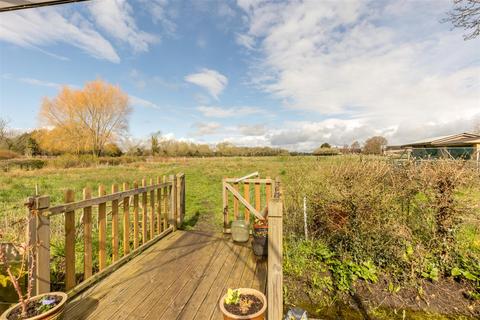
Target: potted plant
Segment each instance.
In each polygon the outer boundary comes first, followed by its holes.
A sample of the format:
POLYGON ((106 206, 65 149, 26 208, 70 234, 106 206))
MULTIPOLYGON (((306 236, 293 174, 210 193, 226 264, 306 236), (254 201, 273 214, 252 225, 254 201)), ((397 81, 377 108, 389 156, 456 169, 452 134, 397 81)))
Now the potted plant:
MULTIPOLYGON (((0 320, 53 320, 62 318, 67 299, 67 295, 62 292, 55 292, 47 293, 35 296, 32 296, 33 284, 33 274, 35 267, 35 253, 36 245, 32 245, 26 242, 15 244, 0 244, 0 268, 6 272, 6 276, 2 275, 1 286, 7 286, 10 281, 18 297, 19 302, 8 309, 0 316, 0 320), (13 267, 10 253, 12 245, 17 252, 21 255, 20 265, 17 269, 13 267), (25 289, 22 288, 21 281, 27 275, 28 281, 25 289)), ((0 240, 3 240, 3 234, 0 230, 0 240)))
POLYGON ((260 256, 268 256, 268 220, 264 220, 256 219, 253 228, 253 239, 252 244, 253 250, 255 255, 260 256))
POLYGON ((265 295, 257 290, 249 288, 240 288, 236 289, 228 289, 227 293, 222 298, 219 303, 219 306, 224 316, 224 320, 264 320, 266 316, 267 302, 265 295))

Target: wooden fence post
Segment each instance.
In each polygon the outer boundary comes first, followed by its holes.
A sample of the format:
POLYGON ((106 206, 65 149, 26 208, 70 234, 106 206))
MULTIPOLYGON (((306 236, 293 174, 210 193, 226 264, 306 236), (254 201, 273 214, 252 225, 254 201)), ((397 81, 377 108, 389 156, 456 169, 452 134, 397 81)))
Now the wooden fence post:
POLYGON ((171 223, 173 227, 173 231, 177 231, 177 192, 176 188, 177 186, 176 179, 176 175, 170 175, 170 180, 172 184, 171 187, 171 202, 170 206, 171 208, 170 213, 170 217, 171 223))
POLYGON ((49 196, 41 196, 39 197, 32 197, 27 200, 28 212, 30 221, 28 230, 29 244, 36 247, 35 254, 36 263, 35 263, 33 275, 34 279, 33 284, 33 291, 34 295, 50 292, 50 219, 47 214, 42 214, 50 207, 50 200, 49 196))
MULTIPOLYGON (((84 245, 84 279, 89 279, 92 275, 92 206, 83 208, 83 223, 84 245)), ((91 188, 83 188, 83 199, 86 200, 91 199, 91 188)))
POLYGON ((227 232, 229 222, 228 203, 228 192, 226 186, 226 177, 224 177, 222 181, 222 191, 223 205, 224 225, 224 233, 227 232))
POLYGON ((268 222, 269 226, 268 231, 268 287, 267 291, 268 307, 268 319, 283 319, 283 272, 282 268, 283 258, 283 245, 282 241, 283 225, 283 207, 282 200, 276 196, 275 198, 271 199, 268 208, 268 222))
MULTIPOLYGON (((99 262, 99 270, 102 271, 106 266, 106 238, 107 226, 106 207, 106 203, 102 203, 98 205, 98 227, 99 233, 98 237, 99 245, 99 252, 98 256, 99 262)), ((99 185, 98 190, 98 196, 100 197, 105 196, 106 193, 103 185, 99 185)))
MULTIPOLYGON (((76 282, 75 261, 75 211, 69 211, 65 213, 65 268, 66 272, 65 279, 65 288, 67 291, 76 286, 76 282)), ((65 193, 65 203, 75 202, 75 195, 73 190, 68 189, 65 193)))

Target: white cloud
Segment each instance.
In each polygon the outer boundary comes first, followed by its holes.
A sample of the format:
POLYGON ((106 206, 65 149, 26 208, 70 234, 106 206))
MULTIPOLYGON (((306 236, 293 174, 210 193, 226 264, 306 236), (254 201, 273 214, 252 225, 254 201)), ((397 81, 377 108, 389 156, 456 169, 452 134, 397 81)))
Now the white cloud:
POLYGON ((146 108, 150 108, 160 110, 162 110, 162 108, 158 105, 150 101, 133 95, 129 95, 129 101, 130 105, 134 106, 138 106, 146 108))
POLYGON ((40 80, 38 79, 27 77, 23 78, 19 78, 18 80, 20 81, 28 84, 42 86, 56 88, 60 88, 62 85, 58 83, 40 80))
POLYGON ((192 83, 201 87, 207 90, 210 94, 210 95, 216 99, 218 99, 218 95, 222 92, 227 85, 228 81, 227 77, 223 75, 217 71, 205 68, 203 68, 200 72, 192 74, 185 76, 185 81, 192 83))
POLYGON ((29 47, 33 48, 60 43, 68 43, 79 48, 94 57, 118 63, 120 58, 110 42, 97 32, 89 21, 79 13, 68 14, 55 7, 51 8, 43 8, 2 13, 2 17, 0 20, 0 40, 12 43, 22 47, 29 47))
MULTIPOLYGON (((244 9, 247 30, 243 33, 244 45, 259 51, 259 62, 253 62, 251 83, 266 92, 283 101, 285 106, 293 110, 312 111, 331 119, 346 118, 361 119, 362 126, 352 131, 358 134, 381 132, 388 134, 396 141, 407 140, 409 136, 405 129, 420 133, 427 123, 431 123, 429 135, 435 135, 459 118, 468 119, 480 109, 480 62, 478 58, 480 41, 463 41, 461 30, 450 31, 450 26, 438 23, 452 4, 448 1, 393 1, 385 2, 353 0, 349 1, 288 1, 284 2, 239 0, 238 5, 244 9)), ((306 132, 299 128, 296 135, 285 134, 285 139, 302 141, 311 140, 306 132)), ((314 123, 319 126, 312 131, 318 139, 323 139, 324 124, 314 123)), ((272 141, 282 141, 282 135, 272 141)))
POLYGON ((137 25, 133 16, 133 10, 129 3, 123 0, 104 0, 100 1, 93 1, 89 6, 90 12, 98 26, 100 27, 111 36, 120 41, 128 43, 135 52, 144 52, 148 51, 150 45, 158 41, 157 37, 154 35, 140 30, 137 25))
POLYGON ((219 123, 215 122, 201 123, 203 122, 197 122, 192 125, 192 126, 195 130, 194 134, 192 135, 199 136, 209 135, 216 134, 221 129, 221 125, 219 123))
POLYGON ((204 116, 208 117, 219 118, 236 117, 240 117, 255 114, 263 113, 263 110, 257 108, 251 107, 232 107, 230 108, 214 106, 200 106, 196 109, 201 112, 204 116))

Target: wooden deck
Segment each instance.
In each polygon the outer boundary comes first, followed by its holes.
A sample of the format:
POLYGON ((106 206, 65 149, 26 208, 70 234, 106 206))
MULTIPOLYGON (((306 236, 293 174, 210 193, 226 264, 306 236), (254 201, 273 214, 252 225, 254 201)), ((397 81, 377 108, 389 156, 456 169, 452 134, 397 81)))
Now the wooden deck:
POLYGON ((250 244, 237 244, 232 242, 229 236, 217 233, 178 230, 153 245, 140 255, 107 277, 72 300, 67 307, 65 319, 95 319, 99 320, 110 319, 197 319, 201 320, 212 319, 223 319, 218 307, 218 301, 228 288, 245 287, 253 287, 265 293, 267 280, 267 264, 265 260, 258 260, 253 254, 250 244))

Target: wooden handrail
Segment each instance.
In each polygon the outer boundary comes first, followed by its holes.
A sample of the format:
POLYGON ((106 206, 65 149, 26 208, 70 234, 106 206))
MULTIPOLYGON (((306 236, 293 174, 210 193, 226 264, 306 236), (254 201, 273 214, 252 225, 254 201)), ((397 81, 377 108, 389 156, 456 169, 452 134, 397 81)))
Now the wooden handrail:
POLYGON ((82 200, 75 201, 73 190, 65 190, 65 203, 50 207, 50 196, 40 196, 30 197, 27 203, 29 214, 32 218, 29 228, 29 243, 40 245, 37 251, 37 264, 33 273, 35 288, 35 294, 50 292, 50 218, 56 215, 65 214, 65 263, 66 267, 65 282, 66 289, 77 293, 79 288, 85 288, 86 284, 100 278, 107 270, 111 270, 109 264, 128 260, 132 255, 170 231, 175 231, 182 222, 185 212, 185 173, 171 175, 169 179, 157 177, 155 185, 152 178, 147 186, 147 180, 143 177, 141 188, 136 181, 129 191, 127 182, 123 184, 123 191, 119 191, 119 185, 112 184, 112 194, 106 195, 104 186, 100 185, 98 191, 98 197, 92 198, 90 188, 84 188, 82 200), (98 221, 98 266, 99 272, 93 275, 92 257, 96 254, 92 250, 92 213, 97 211, 98 221), (82 221, 84 252, 80 253, 76 251, 76 210, 82 211, 82 221), (75 266, 75 258, 78 253, 84 256, 83 281, 78 284, 75 266), (120 248, 120 225, 123 221, 123 248, 120 248), (107 214, 107 203, 111 203, 111 214, 107 214), (133 240, 133 250, 129 249, 133 240), (132 214, 134 219, 129 219, 132 214), (111 235, 106 234, 111 231, 111 235))
POLYGON ((127 197, 148 192, 160 188, 170 186, 173 182, 166 182, 164 183, 141 187, 132 190, 118 192, 103 196, 93 198, 56 206, 48 208, 49 216, 52 216, 74 210, 81 209, 88 207, 115 200, 120 200, 127 197))

